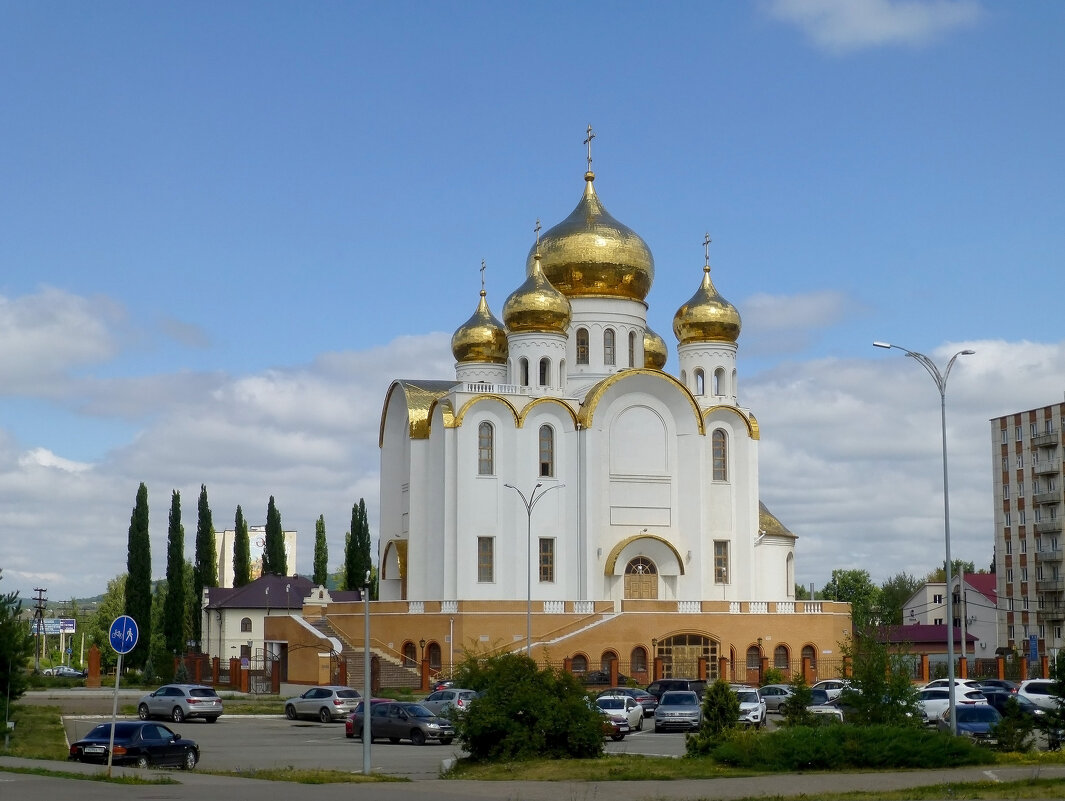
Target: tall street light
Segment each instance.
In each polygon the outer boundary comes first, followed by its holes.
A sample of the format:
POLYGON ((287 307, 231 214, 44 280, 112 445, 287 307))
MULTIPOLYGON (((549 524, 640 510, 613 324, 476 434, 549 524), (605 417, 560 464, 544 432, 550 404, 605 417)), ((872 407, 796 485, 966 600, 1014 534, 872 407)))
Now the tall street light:
POLYGON ((945 370, 941 373, 933 361, 928 356, 893 344, 878 341, 873 343, 875 347, 900 350, 920 364, 934 380, 941 396, 941 418, 944 516, 946 601, 947 637, 948 706, 952 733, 957 735, 957 728, 955 695, 953 603, 952 592, 952 571, 950 541, 950 530, 945 401, 947 381, 953 365, 959 356, 972 355, 976 352, 968 349, 957 352, 948 361, 945 370))
POLYGON ((531 551, 531 521, 532 511, 536 504, 551 490, 565 487, 564 482, 549 487, 536 494, 543 486, 542 482, 538 482, 527 498, 516 486, 508 483, 503 485, 513 490, 519 495, 527 513, 527 547, 526 551, 527 559, 527 634, 526 655, 531 657, 531 578, 532 574, 531 569, 532 560, 531 551))

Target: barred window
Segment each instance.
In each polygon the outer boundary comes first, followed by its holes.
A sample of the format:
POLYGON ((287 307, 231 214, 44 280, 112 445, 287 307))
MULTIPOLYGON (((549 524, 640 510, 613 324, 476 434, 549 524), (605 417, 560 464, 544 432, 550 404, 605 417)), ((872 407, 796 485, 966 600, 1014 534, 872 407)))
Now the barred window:
POLYGON ((611 366, 615 364, 615 334, 614 330, 607 328, 604 333, 604 364, 611 366))
POLYGON ((483 583, 490 583, 494 581, 494 538, 490 537, 478 537, 478 582, 483 583))
POLYGON ((728 481, 727 462, 727 439, 726 434, 722 429, 717 429, 713 432, 712 439, 712 464, 713 480, 718 481, 728 481))
POLYGON ((714 541, 714 557, 715 583, 722 584, 727 584, 729 580, 728 549, 728 541, 714 541))
POLYGON ((478 433, 478 475, 494 475, 494 430, 492 424, 487 422, 483 422, 479 424, 478 433))
POLYGON ((589 364, 589 335, 587 329, 581 328, 576 331, 576 360, 578 365, 585 365, 589 364))
POLYGON ((549 425, 540 426, 539 433, 539 475, 542 477, 550 477, 554 475, 554 441, 553 430, 549 425))
POLYGON ((555 540, 552 538, 539 538, 539 582, 546 583, 554 582, 555 578, 554 550, 555 540))

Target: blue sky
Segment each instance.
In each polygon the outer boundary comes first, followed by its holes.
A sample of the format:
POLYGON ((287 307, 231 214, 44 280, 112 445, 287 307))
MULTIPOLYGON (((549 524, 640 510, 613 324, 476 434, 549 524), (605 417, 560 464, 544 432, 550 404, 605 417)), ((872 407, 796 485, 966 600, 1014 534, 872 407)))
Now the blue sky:
POLYGON ((699 285, 707 230, 716 287, 742 312, 741 399, 761 420, 761 497, 798 536, 798 580, 823 584, 833 567, 865 567, 880 581, 901 570, 923 574, 943 558, 937 391, 925 374, 897 353, 873 350, 877 338, 945 359, 964 346, 977 350, 952 374, 949 401, 954 554, 987 566, 992 551, 990 417, 1062 401, 1065 360, 1060 321, 1065 122, 1061 4, 867 0, 775 0, 749 3, 366 3, 0 4, 0 395, 0 589, 47 587, 53 599, 96 593, 125 568, 126 529, 138 482, 150 486, 155 573, 162 575, 170 491, 181 490, 189 554, 200 483, 208 486, 217 529, 230 526, 236 504, 257 524, 274 494, 287 527, 301 531, 298 569, 309 573, 314 519, 325 514, 333 564, 339 566, 352 503, 364 496, 376 523, 378 416, 390 379, 453 377, 448 338, 476 306, 481 259, 486 260, 489 303, 496 312, 520 280, 537 217, 549 227, 570 213, 583 187, 585 127, 593 124, 596 188, 609 211, 648 241, 657 263, 648 320, 673 348, 672 315, 699 285))

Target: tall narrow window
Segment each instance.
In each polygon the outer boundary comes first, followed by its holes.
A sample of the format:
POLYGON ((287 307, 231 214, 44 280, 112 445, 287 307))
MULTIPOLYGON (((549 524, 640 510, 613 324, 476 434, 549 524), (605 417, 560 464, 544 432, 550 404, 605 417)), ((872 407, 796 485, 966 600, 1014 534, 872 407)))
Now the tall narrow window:
POLYGON ((553 430, 550 426, 544 425, 539 430, 539 475, 542 477, 550 477, 554 475, 554 443, 553 430))
POLYGON ((494 539, 491 537, 478 537, 477 550, 477 558, 478 582, 483 583, 490 583, 494 581, 494 539))
POLYGON ((647 672, 647 651, 641 646, 633 647, 630 657, 630 671, 634 673, 647 672))
POLYGON ((727 386, 725 370, 723 368, 719 368, 714 372, 713 381, 713 394, 719 396, 727 395, 727 386))
POLYGON ((539 386, 550 386, 550 361, 547 357, 540 359, 539 368, 539 386))
POLYGON ((587 329, 581 328, 576 331, 576 360, 578 365, 587 365, 589 362, 589 335, 587 329))
POLYGON ((612 367, 615 363, 615 330, 607 328, 604 333, 604 364, 612 367))
POLYGON ((696 369, 694 374, 695 392, 696 395, 701 396, 705 394, 705 377, 702 369, 696 369))
POLYGON ((628 339, 628 367, 635 367, 635 354, 636 336, 635 332, 629 332, 628 339))
POLYGON ((478 435, 478 475, 494 475, 494 432, 492 424, 487 422, 483 422, 479 424, 478 435))
POLYGON ((728 481, 727 462, 727 438, 725 432, 720 429, 715 429, 712 435, 712 460, 713 480, 718 481, 728 481))
POLYGON ((539 538, 539 582, 546 583, 554 582, 555 578, 554 563, 555 552, 554 547, 556 541, 552 538, 539 538))
POLYGON ((729 580, 728 545, 728 541, 714 541, 714 557, 715 583, 722 584, 727 584, 729 580))
POLYGON ((521 386, 529 386, 529 367, 528 358, 521 358, 519 363, 520 377, 520 382, 521 386))

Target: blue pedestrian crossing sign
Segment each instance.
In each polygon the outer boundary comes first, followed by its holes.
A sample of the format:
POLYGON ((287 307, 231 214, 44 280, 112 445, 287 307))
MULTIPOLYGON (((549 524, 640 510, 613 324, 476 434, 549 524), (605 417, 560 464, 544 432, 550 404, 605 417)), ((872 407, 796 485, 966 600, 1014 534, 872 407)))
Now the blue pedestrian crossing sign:
POLYGON ((116 652, 120 654, 129 654, 137 644, 139 632, 136 622, 133 618, 127 615, 121 615, 114 620, 110 628, 109 635, 110 643, 116 652))

